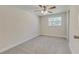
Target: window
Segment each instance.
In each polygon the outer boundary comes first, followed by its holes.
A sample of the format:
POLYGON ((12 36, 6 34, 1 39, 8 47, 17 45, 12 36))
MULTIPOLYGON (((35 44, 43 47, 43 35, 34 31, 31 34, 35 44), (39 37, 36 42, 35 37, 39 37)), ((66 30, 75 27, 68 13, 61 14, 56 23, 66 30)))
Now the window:
POLYGON ((58 17, 52 17, 48 19, 48 25, 51 26, 61 26, 62 24, 62 17, 60 16, 56 16, 58 17))

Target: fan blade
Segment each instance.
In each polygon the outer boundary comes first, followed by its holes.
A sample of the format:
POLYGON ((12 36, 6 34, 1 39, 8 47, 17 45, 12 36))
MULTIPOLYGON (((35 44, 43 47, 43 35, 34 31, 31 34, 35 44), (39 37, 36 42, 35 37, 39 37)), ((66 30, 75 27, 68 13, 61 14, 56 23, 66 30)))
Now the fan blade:
POLYGON ((53 9, 57 7, 55 6, 51 7, 48 9, 53 9))
POLYGON ((37 5, 42 8, 44 6, 41 5, 37 5))
POLYGON ((50 13, 54 13, 52 11, 48 11, 50 13))

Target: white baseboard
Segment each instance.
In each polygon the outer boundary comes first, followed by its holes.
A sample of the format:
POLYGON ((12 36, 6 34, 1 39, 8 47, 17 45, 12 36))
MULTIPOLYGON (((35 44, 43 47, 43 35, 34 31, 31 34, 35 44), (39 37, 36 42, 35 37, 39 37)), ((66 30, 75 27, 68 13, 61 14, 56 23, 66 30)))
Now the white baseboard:
POLYGON ((56 37, 67 38, 67 36, 63 35, 54 35, 44 34, 40 34, 42 35, 49 36, 56 37))
POLYGON ((1 53, 8 50, 21 44, 27 41, 35 38, 39 36, 40 35, 35 35, 37 36, 34 36, 27 38, 26 39, 15 44, 9 45, 11 46, 6 47, 1 50, 0 49, 0 53, 1 53))

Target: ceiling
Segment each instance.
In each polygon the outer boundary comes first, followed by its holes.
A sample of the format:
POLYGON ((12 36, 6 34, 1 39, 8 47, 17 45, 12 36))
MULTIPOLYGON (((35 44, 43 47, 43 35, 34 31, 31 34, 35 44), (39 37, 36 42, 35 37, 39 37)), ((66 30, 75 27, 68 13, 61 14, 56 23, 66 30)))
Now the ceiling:
MULTIPOLYGON (((39 16, 43 16, 43 14, 38 11, 35 11, 40 9, 41 8, 37 5, 17 5, 19 6, 15 6, 15 7, 25 10, 32 12, 39 16)), ((55 5, 56 7, 57 8, 50 10, 54 13, 50 13, 52 14, 59 13, 67 11, 67 10, 69 6, 67 5, 55 5)), ((47 14, 45 15, 49 15, 51 14, 47 14)))

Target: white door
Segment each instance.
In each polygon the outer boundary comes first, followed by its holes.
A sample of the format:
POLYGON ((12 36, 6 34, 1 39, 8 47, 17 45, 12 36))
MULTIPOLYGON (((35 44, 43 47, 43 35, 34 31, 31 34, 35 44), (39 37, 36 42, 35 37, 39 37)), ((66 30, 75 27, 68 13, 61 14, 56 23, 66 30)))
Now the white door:
POLYGON ((69 31, 69 40, 70 48, 73 54, 74 53, 79 53, 79 6, 75 5, 77 6, 71 6, 70 9, 70 18, 69 31))

